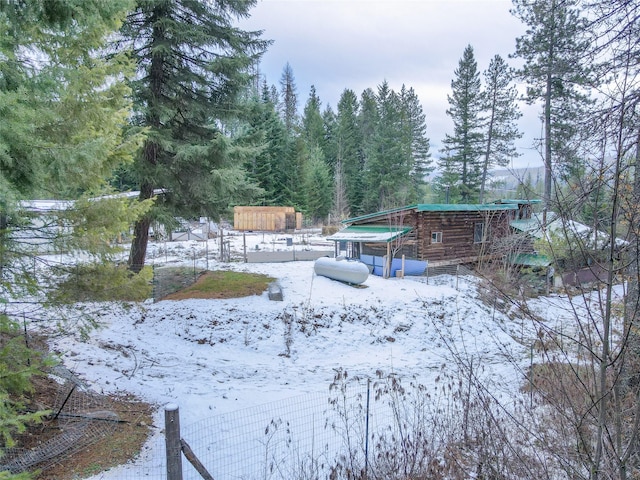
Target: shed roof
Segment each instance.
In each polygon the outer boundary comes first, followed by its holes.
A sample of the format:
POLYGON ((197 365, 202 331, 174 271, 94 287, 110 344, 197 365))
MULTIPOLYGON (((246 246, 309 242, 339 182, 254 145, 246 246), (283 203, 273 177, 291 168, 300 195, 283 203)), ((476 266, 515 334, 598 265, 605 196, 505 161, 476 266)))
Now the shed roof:
POLYGON ((347 227, 327 238, 328 240, 337 241, 350 241, 361 242, 388 243, 408 233, 413 228, 409 227, 377 226, 366 226, 357 225, 347 227))
POLYGON ((489 204, 415 204, 388 210, 381 211, 352 218, 341 221, 346 224, 385 216, 395 213, 412 210, 420 212, 469 212, 492 211, 519 210, 517 204, 513 203, 497 204, 491 203, 489 204))
POLYGON ((517 210, 518 208, 516 204, 508 203, 503 204, 421 204, 417 205, 417 210, 420 211, 492 211, 513 210, 517 210))
MULTIPOLYGON (((24 200, 19 202, 19 206, 26 211, 40 213, 60 211, 71 209, 75 204, 75 200, 37 200, 24 200)), ((135 198, 139 197, 140 193, 139 191, 131 191, 127 192, 120 192, 91 198, 92 201, 106 200, 116 198, 135 198)), ((161 195, 167 191, 163 189, 155 189, 153 193, 155 195, 161 195)))
POLYGON ((515 204, 520 204, 524 205, 529 204, 540 204, 542 200, 538 199, 499 199, 494 202, 494 203, 499 204, 506 204, 510 203, 515 204))
POLYGON ((538 254, 524 253, 520 253, 510 257, 510 262, 515 265, 527 266, 532 267, 546 267, 550 266, 552 262, 547 256, 538 254))
MULTIPOLYGON (((603 249, 608 247, 610 237, 608 233, 600 231, 596 231, 591 227, 569 219, 563 219, 553 212, 547 212, 547 219, 546 228, 544 228, 542 215, 538 214, 534 214, 530 219, 514 220, 510 222, 510 226, 537 239, 548 238, 550 234, 555 233, 567 238, 581 239, 585 245, 591 248, 603 249)), ((629 243, 625 240, 618 238, 615 241, 616 246, 623 247, 629 243)))

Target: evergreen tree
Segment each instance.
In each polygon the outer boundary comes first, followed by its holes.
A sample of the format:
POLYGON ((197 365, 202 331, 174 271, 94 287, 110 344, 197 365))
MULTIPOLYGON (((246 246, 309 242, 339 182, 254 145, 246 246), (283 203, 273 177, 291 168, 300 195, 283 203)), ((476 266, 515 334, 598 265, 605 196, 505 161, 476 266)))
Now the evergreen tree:
POLYGON ((287 192, 287 195, 282 195, 279 205, 283 205, 292 206, 298 209, 302 210, 306 204, 304 181, 306 166, 309 156, 309 150, 305 142, 300 136, 287 139, 287 149, 281 165, 280 171, 282 175, 283 192, 287 192))
POLYGON ((516 87, 512 83, 512 76, 509 68, 505 61, 497 54, 491 60, 488 69, 484 72, 485 84, 485 89, 483 93, 484 107, 487 117, 484 158, 482 167, 479 203, 484 203, 485 188, 489 169, 494 166, 507 166, 511 160, 518 156, 515 146, 514 141, 522 136, 517 127, 517 121, 521 116, 517 101, 518 93, 516 87))
POLYGON ((340 97, 337 114, 335 136, 335 144, 336 148, 335 163, 336 192, 344 193, 344 201, 340 203, 337 214, 340 218, 364 213, 363 205, 364 193, 364 157, 362 151, 362 135, 358 120, 359 104, 356 94, 351 90, 345 89, 340 97))
MULTIPOLYGON (((156 216, 167 218, 173 215, 218 217, 226 212, 234 200, 249 199, 257 193, 246 181, 242 169, 241 150, 236 149, 221 127, 225 120, 237 113, 237 96, 250 82, 248 72, 268 44, 259 38, 260 32, 245 32, 232 25, 233 19, 246 17, 254 1, 235 0, 214 3, 195 0, 138 0, 135 10, 131 13, 122 29, 123 43, 130 46, 138 63, 138 78, 133 84, 135 105, 135 123, 148 128, 148 137, 138 156, 136 165, 141 199, 153 198, 155 189, 162 188, 166 192, 156 203, 156 216)), ((131 270, 138 271, 144 266, 151 216, 146 216, 136 223, 129 261, 131 270)))
POLYGON ((261 196, 256 198, 256 202, 267 205, 278 205, 282 199, 278 197, 283 194, 283 187, 279 181, 282 176, 279 172, 287 147, 287 137, 284 125, 277 112, 271 96, 269 86, 264 82, 261 99, 253 101, 252 114, 249 120, 250 127, 254 130, 259 137, 255 142, 262 147, 245 161, 245 168, 251 182, 262 189, 261 196))
POLYGON ((328 104, 322 113, 323 136, 321 148, 323 152, 325 161, 333 175, 335 168, 335 163, 337 156, 336 132, 337 128, 337 117, 332 108, 328 104))
POLYGON ((363 154, 365 158, 368 156, 379 121, 380 121, 376 96, 375 92, 370 88, 368 88, 362 92, 360 99, 360 108, 358 114, 358 123, 363 141, 362 144, 363 154))
POLYGON ((323 157, 323 154, 317 146, 311 149, 309 157, 305 163, 304 180, 304 185, 306 205, 305 212, 311 218, 314 223, 320 222, 327 218, 331 208, 333 194, 331 173, 323 157))
POLYGON ((375 145, 375 138, 378 127, 380 121, 376 96, 375 92, 371 88, 367 88, 362 93, 360 99, 360 108, 358 114, 358 124, 361 141, 360 150, 362 169, 360 174, 362 178, 362 201, 359 207, 363 213, 372 212, 371 207, 366 204, 365 197, 367 195, 368 181, 366 177, 374 153, 375 145))
POLYGON ((76 8, 71 1, 49 2, 0 2, 0 117, 0 185, 2 196, 19 194, 44 196, 48 198, 73 198, 85 190, 101 188, 113 168, 129 158, 141 138, 124 130, 129 112, 128 89, 122 81, 116 81, 133 71, 125 53, 106 56, 104 42, 107 35, 117 28, 130 2, 121 0, 106 3, 95 0, 85 2, 76 8), (37 51, 38 61, 33 60, 37 51))
POLYGON ((364 202, 365 208, 370 211, 395 207, 408 202, 411 197, 411 192, 409 180, 412 166, 410 139, 403 128, 402 119, 403 115, 401 102, 399 97, 389 86, 386 81, 379 86, 376 98, 379 121, 370 146, 365 173, 366 188, 364 202))
POLYGON ((403 84, 400 94, 400 99, 402 106, 404 122, 404 127, 407 131, 408 141, 410 144, 412 166, 410 175, 413 191, 411 196, 408 200, 411 202, 415 202, 424 197, 424 191, 426 175, 431 171, 431 160, 429 150, 429 140, 426 135, 426 121, 425 116, 417 95, 412 87, 408 89, 403 84))
MULTIPOLYGON (((53 274, 43 282, 34 271, 35 261, 46 261, 39 257, 31 239, 40 238, 100 257, 109 251, 107 244, 131 217, 124 211, 125 205, 118 197, 105 202, 77 202, 75 207, 62 212, 50 225, 34 225, 17 201, 36 196, 71 199, 101 191, 112 169, 120 163, 129 160, 140 138, 126 128, 129 109, 128 90, 121 78, 133 72, 125 54, 106 55, 105 41, 118 27, 130 6, 128 1, 103 2, 98 0, 45 2, 26 0, 0 3, 0 168, 0 300, 3 304, 46 298, 60 286, 53 274)), ((42 353, 31 350, 25 344, 21 326, 5 309, 0 316, 0 436, 3 440, 0 453, 13 446, 15 433, 23 431, 27 423, 38 421, 45 412, 33 412, 24 402, 32 389, 31 380, 34 375, 43 375, 48 362, 42 353)), ((21 474, 16 478, 27 478, 29 474, 21 474)))
POLYGON ((282 102, 281 105, 281 117, 285 125, 286 130, 289 136, 293 137, 298 126, 297 93, 297 88, 295 83, 295 79, 292 67, 287 63, 283 70, 280 81, 280 89, 282 102))
POLYGON ((480 158, 483 152, 484 144, 484 136, 482 132, 483 118, 481 117, 482 109, 481 82, 472 46, 468 45, 465 49, 462 57, 455 72, 455 79, 451 81, 452 95, 447 96, 450 107, 446 112, 452 119, 455 128, 452 135, 447 134, 444 140, 444 156, 439 163, 443 173, 439 180, 440 188, 450 188, 451 200, 454 192, 459 195, 462 202, 467 203, 477 200, 480 188, 482 172, 480 158))
POLYGON ((551 204, 553 165, 560 166, 558 173, 570 175, 572 170, 578 167, 577 142, 581 119, 586 118, 584 109, 588 102, 588 98, 580 86, 588 82, 588 71, 581 58, 589 49, 589 43, 585 33, 586 24, 577 8, 578 0, 513 0, 515 16, 528 26, 527 33, 516 39, 516 56, 524 60, 524 66, 517 73, 527 84, 527 103, 542 102, 542 118, 544 126, 543 151, 542 155, 545 167, 544 192, 544 213, 548 210, 551 204))
POLYGON ((325 135, 324 122, 321 113, 321 102, 316 93, 315 87, 312 85, 309 97, 305 106, 302 119, 302 134, 305 141, 310 148, 316 147, 320 148, 324 145, 325 135))

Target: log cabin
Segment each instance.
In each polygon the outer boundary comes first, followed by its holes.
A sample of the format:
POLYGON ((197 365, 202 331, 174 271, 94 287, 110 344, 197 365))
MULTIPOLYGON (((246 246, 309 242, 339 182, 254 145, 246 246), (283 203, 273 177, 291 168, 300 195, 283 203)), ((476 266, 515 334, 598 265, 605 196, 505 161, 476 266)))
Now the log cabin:
POLYGON ((493 203, 483 204, 417 204, 379 212, 348 219, 342 222, 346 227, 327 238, 335 242, 335 254, 357 259, 368 259, 370 255, 378 258, 387 257, 389 274, 393 275, 391 260, 403 257, 428 263, 430 267, 477 262, 480 258, 501 257, 505 254, 506 245, 513 237, 512 221, 531 218, 533 200, 500 200, 493 203))

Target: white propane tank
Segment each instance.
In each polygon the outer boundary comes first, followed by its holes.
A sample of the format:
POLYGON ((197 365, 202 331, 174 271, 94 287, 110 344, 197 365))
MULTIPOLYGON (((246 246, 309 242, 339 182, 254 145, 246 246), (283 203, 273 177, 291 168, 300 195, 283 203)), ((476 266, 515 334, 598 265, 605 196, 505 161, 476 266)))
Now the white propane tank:
POLYGON ((359 261, 353 261, 345 260, 344 257, 331 258, 327 257, 321 257, 316 260, 314 266, 314 271, 317 275, 352 284, 360 284, 366 281, 369 274, 369 268, 363 263, 359 261))

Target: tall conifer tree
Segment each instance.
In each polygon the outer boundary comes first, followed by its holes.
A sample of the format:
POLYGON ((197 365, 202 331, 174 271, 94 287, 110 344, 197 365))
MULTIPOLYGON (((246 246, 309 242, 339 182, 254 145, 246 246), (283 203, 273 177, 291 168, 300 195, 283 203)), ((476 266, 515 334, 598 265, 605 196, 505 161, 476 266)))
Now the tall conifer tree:
POLYGON ((329 104, 327 105, 322 113, 322 117, 323 137, 321 145, 325 161, 329 167, 332 174, 335 169, 335 164, 337 156, 337 144, 336 140, 337 128, 337 116, 329 104))
POLYGON ((329 213, 332 205, 332 197, 333 193, 331 173, 329 168, 324 160, 324 155, 319 147, 314 147, 309 150, 309 155, 304 167, 303 183, 305 203, 305 212, 315 223, 323 221, 329 213))
POLYGON ((261 97, 251 100, 251 114, 247 120, 249 129, 257 136, 256 143, 261 145, 259 150, 245 160, 245 167, 249 180, 261 189, 261 195, 255 199, 256 203, 268 205, 274 204, 277 190, 277 162, 282 157, 286 142, 286 135, 283 124, 277 113, 275 105, 272 100, 270 87, 264 81, 261 97))
POLYGON ((484 109, 486 116, 484 161, 482 167, 479 203, 484 202, 485 189, 489 169, 493 166, 507 166, 509 162, 518 156, 514 142, 522 136, 517 127, 517 121, 521 116, 517 103, 518 93, 516 87, 512 83, 512 76, 509 68, 505 61, 498 54, 491 59, 488 69, 484 72, 485 84, 485 89, 483 93, 484 109))
POLYGON ((19 2, 0 2, 0 189, 1 195, 6 199, 9 189, 21 195, 37 195, 49 198, 74 198, 85 190, 99 187, 111 173, 112 169, 124 160, 130 160, 139 138, 129 135, 125 128, 130 106, 127 98, 131 94, 121 78, 134 72, 125 52, 106 56, 106 37, 116 31, 131 3, 127 0, 115 0, 111 2, 88 0, 77 6, 70 1, 42 2, 26 0, 19 2))
MULTIPOLYGON (((60 213, 54 225, 34 225, 19 207, 18 200, 37 198, 72 199, 101 190, 114 167, 131 157, 139 141, 138 136, 127 131, 129 90, 121 79, 133 71, 125 54, 106 55, 106 39, 116 31, 130 6, 128 1, 114 0, 108 3, 100 0, 46 2, 33 0, 9 1, 0 1, 0 301, 5 307, 12 302, 38 301, 58 290, 57 278, 50 276, 45 283, 37 278, 36 265, 47 260, 42 255, 42 244, 34 244, 34 239, 50 241, 97 256, 103 254, 110 234, 123 224, 118 222, 129 213, 118 211, 124 204, 118 199, 111 199, 108 210, 103 208, 106 202, 83 202, 84 208, 70 208, 60 213)), ((14 319, 9 308, 0 312, 0 418, 0 458, 14 445, 14 434, 27 424, 41 419, 46 412, 36 412, 24 406, 33 375, 46 375, 44 353, 33 350, 25 341, 26 318, 14 319)), ((9 472, 2 472, 0 478, 14 478, 9 472)), ((22 473, 17 478, 32 478, 29 473, 22 473)))
POLYGON ((379 87, 376 95, 378 123, 372 141, 365 172, 366 189, 364 202, 366 210, 373 211, 405 204, 410 193, 407 183, 411 169, 411 153, 407 140, 406 131, 403 131, 402 118, 402 107, 399 96, 389 86, 385 80, 379 87))
POLYGON ((309 147, 322 147, 324 142, 325 133, 321 111, 321 102, 316 93, 315 87, 312 85, 308 100, 303 111, 302 124, 302 134, 309 147))
POLYGON ((439 180, 440 188, 449 188, 452 200, 456 193, 463 202, 469 203, 478 199, 481 179, 481 169, 480 158, 483 152, 484 144, 484 137, 482 131, 482 102, 480 77, 472 46, 468 45, 465 49, 462 57, 455 72, 455 79, 451 81, 452 94, 447 96, 450 107, 446 112, 452 119, 455 128, 452 135, 447 134, 444 140, 444 157, 439 160, 443 173, 439 180))
POLYGON ((528 26, 527 33, 516 39, 516 56, 525 61, 518 74, 527 84, 526 100, 530 103, 541 102, 544 131, 542 154, 545 168, 544 189, 544 213, 551 207, 552 195, 552 182, 554 166, 558 167, 557 174, 569 174, 578 167, 576 142, 581 119, 585 118, 584 109, 589 100, 581 86, 587 84, 588 70, 585 66, 583 55, 589 51, 589 43, 585 33, 586 24, 578 9, 578 0, 513 0, 513 14, 528 26))
MULTIPOLYGON (((222 129, 223 122, 238 111, 237 94, 249 84, 249 71, 268 44, 259 38, 260 32, 245 32, 232 25, 235 19, 246 17, 255 1, 236 0, 224 1, 182 0, 138 0, 135 10, 130 14, 122 30, 124 41, 132 50, 139 66, 138 79, 133 83, 136 112, 133 120, 148 129, 148 138, 140 152, 136 166, 142 199, 152 198, 156 188, 165 189, 165 194, 157 203, 156 215, 166 215, 207 216, 215 218, 227 210, 232 199, 253 193, 246 183, 232 145, 222 129)), ((151 217, 147 216, 136 223, 129 261, 130 268, 135 272, 144 266, 151 217)))
POLYGON ((402 107, 404 127, 407 131, 407 140, 409 144, 412 165, 410 174, 413 191, 409 199, 410 202, 416 202, 421 199, 423 194, 426 180, 426 176, 431 170, 431 161, 429 149, 430 148, 429 139, 426 135, 426 118, 417 95, 412 87, 407 89, 403 84, 400 94, 400 99, 402 107))
POLYGON ((342 94, 338 103, 337 122, 335 134, 336 154, 336 189, 339 182, 343 186, 345 201, 337 213, 339 216, 358 215, 364 213, 363 207, 364 189, 363 179, 364 163, 362 148, 362 134, 358 120, 359 104, 356 94, 352 90, 346 89, 342 94))
POLYGON ((284 68, 280 79, 281 109, 281 116, 288 134, 292 137, 295 135, 298 124, 297 87, 295 81, 294 71, 288 62, 284 68))

